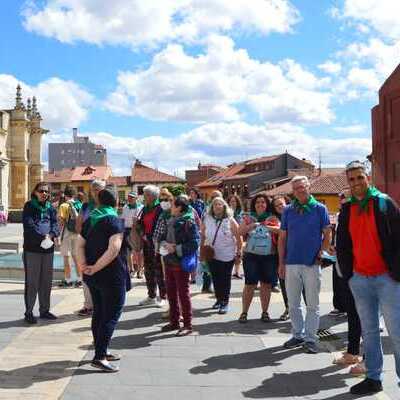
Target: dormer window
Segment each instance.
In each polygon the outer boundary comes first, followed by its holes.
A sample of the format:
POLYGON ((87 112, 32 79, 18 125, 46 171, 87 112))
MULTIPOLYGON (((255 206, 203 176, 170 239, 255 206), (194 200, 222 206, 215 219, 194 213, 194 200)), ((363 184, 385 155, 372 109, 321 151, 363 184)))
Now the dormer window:
POLYGON ((82 175, 91 175, 95 170, 95 169, 89 166, 87 167, 86 167, 82 175))

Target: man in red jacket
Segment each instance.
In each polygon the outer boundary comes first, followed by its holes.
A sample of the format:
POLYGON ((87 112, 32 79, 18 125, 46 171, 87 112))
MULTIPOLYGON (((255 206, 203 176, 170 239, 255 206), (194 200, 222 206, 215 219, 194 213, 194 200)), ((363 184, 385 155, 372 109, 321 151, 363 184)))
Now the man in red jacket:
POLYGON ((346 172, 352 196, 348 202, 343 205, 339 217, 337 244, 337 254, 340 267, 345 278, 349 279, 349 285, 354 297, 356 306, 361 322, 367 372, 366 379, 351 388, 350 393, 358 395, 366 395, 382 391, 381 379, 383 363, 383 357, 379 326, 379 317, 382 312, 389 335, 392 341, 397 374, 400 379, 400 309, 398 305, 400 297, 400 210, 391 198, 370 185, 365 167, 361 162, 355 161, 347 165, 346 172))

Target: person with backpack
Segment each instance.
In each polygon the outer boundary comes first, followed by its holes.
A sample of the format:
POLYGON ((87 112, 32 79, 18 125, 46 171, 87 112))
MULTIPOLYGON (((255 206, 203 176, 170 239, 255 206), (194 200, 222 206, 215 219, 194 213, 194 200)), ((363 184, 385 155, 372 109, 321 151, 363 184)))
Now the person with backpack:
POLYGON ((206 215, 203 220, 201 230, 201 240, 200 257, 201 261, 206 262, 210 270, 215 293, 216 301, 212 308, 218 310, 218 314, 226 314, 229 309, 229 302, 231 287, 231 277, 234 263, 236 258, 241 257, 242 242, 237 223, 233 216, 233 211, 222 197, 216 197, 212 201, 206 215))
POLYGON ((63 257, 64 265, 64 280, 60 283, 59 287, 71 287, 74 285, 71 281, 71 256, 74 263, 76 272, 78 279, 75 283, 75 287, 82 287, 81 272, 78 268, 76 260, 76 251, 75 253, 77 235, 76 224, 78 213, 79 204, 75 205, 75 201, 74 197, 76 193, 73 187, 66 187, 64 191, 64 201, 59 208, 59 219, 61 230, 61 239, 60 252, 63 257))
POLYGON ((387 195, 370 185, 367 172, 364 163, 357 161, 353 161, 347 165, 346 170, 347 179, 352 195, 349 201, 342 205, 339 217, 336 246, 337 256, 342 276, 348 281, 355 303, 361 324, 366 371, 366 379, 350 388, 350 393, 357 395, 370 395, 382 391, 382 379, 383 357, 379 323, 380 313, 382 313, 392 343, 397 375, 400 379, 400 310, 398 305, 400 297, 400 211, 398 205, 387 195))
POLYGON ((245 278, 245 284, 242 296, 242 312, 239 318, 239 323, 246 323, 248 310, 251 304, 257 284, 260 282, 260 298, 262 310, 261 319, 262 323, 271 321, 268 311, 270 300, 272 287, 277 284, 277 257, 276 244, 273 240, 273 234, 279 232, 279 220, 271 214, 269 198, 263 194, 259 194, 252 199, 250 207, 250 215, 244 215, 239 230, 246 243, 243 256, 243 267, 245 278))

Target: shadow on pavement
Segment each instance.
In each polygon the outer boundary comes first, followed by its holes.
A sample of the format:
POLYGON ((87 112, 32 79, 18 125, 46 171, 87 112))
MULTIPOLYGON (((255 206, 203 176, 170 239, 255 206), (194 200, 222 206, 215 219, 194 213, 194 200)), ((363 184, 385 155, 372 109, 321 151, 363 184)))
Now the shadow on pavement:
POLYGON ((18 368, 7 371, 0 370, 0 389, 26 389, 37 383, 49 381, 53 381, 77 374, 81 375, 95 373, 99 372, 96 370, 76 369, 79 365, 79 363, 71 360, 58 361, 46 362, 26 367, 18 368))

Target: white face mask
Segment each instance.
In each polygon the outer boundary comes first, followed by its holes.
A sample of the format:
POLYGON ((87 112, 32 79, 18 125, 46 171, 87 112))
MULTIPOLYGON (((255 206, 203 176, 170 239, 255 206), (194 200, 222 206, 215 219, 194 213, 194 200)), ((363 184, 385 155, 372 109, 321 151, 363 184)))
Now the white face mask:
POLYGON ((162 201, 160 204, 161 208, 165 211, 169 210, 171 209, 171 205, 169 201, 162 201))

